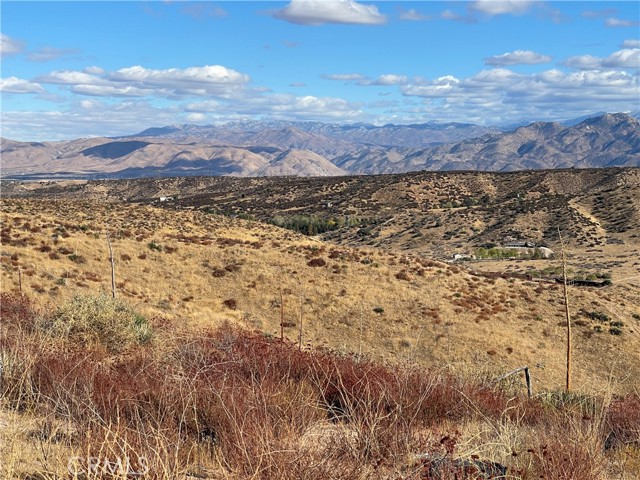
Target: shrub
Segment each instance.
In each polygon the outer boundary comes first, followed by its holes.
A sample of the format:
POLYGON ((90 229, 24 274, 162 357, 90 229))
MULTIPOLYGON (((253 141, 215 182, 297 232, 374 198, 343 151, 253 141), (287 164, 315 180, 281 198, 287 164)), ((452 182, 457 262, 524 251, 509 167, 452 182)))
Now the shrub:
POLYGON ((111 352, 116 352, 136 343, 146 343, 152 338, 152 330, 146 319, 118 300, 104 295, 95 296, 89 295, 77 295, 66 304, 61 306, 49 316, 41 320, 41 326, 46 333, 55 337, 60 337, 84 344, 98 344, 102 345, 111 352))
POLYGON ((232 310, 236 310, 237 308, 237 301, 234 299, 226 299, 228 300, 224 300, 223 303, 226 307, 232 310))
POLYGON ((308 266, 313 267, 321 267, 326 266, 327 262, 322 258, 312 258, 307 264, 308 266))
POLYGON ((640 395, 629 395, 629 396, 612 400, 606 413, 604 425, 605 427, 605 448, 613 448, 634 443, 640 447, 640 395))
POLYGON ((152 241, 147 244, 148 248, 152 250, 161 252, 163 249, 162 245, 161 245, 154 241, 152 241))
POLYGON ((602 312, 595 311, 587 312, 583 311, 582 313, 589 318, 593 320, 596 320, 602 322, 607 322, 611 321, 611 317, 610 317, 606 314, 602 312))
POLYGON ((30 331, 35 325, 36 313, 29 300, 28 297, 15 293, 0 293, 0 318, 3 325, 12 325, 24 327, 30 331))
POLYGON ((395 277, 399 280, 409 281, 411 279, 407 271, 406 270, 402 270, 396 274, 395 277))
POLYGON ((85 257, 81 255, 75 254, 70 254, 68 257, 70 260, 77 264, 83 264, 87 261, 85 257))

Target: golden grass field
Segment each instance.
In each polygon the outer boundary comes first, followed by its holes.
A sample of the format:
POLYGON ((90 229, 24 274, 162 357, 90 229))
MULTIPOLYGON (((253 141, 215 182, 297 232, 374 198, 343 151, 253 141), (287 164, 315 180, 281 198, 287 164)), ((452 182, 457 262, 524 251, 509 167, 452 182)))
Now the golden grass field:
MULTIPOLYGON (((285 336, 297 342, 301 318, 303 344, 313 348, 326 347, 341 352, 353 352, 390 361, 409 362, 468 375, 495 376, 525 364, 531 367, 535 391, 558 389, 564 385, 565 342, 564 307, 561 285, 473 275, 472 270, 519 271, 559 264, 558 260, 478 262, 463 267, 419 256, 375 249, 343 247, 257 222, 238 220, 187 210, 173 211, 142 205, 98 202, 4 199, 3 204, 2 291, 17 290, 20 272, 23 291, 43 306, 60 303, 80 292, 111 292, 109 253, 105 234, 109 233, 115 254, 117 295, 146 316, 167 318, 189 326, 220 325, 225 320, 280 336, 280 294, 284 300, 285 336)), ((574 334, 574 387, 585 392, 605 390, 622 393, 637 392, 640 387, 640 296, 633 253, 618 246, 604 246, 599 256, 620 261, 611 267, 613 285, 604 289, 571 287, 570 300, 574 334), (622 325, 622 335, 609 334, 609 325, 587 317, 584 312, 601 312, 622 325)), ((587 256, 598 264, 598 254, 568 249, 569 262, 583 263, 587 256)))

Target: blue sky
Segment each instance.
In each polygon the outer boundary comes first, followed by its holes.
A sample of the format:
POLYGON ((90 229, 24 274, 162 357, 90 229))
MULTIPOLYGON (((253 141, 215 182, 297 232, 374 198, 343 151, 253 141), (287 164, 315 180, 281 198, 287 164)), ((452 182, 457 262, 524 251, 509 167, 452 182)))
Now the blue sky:
POLYGON ((368 122, 373 124, 454 121, 497 126, 525 121, 568 119, 601 111, 640 111, 640 4, 635 1, 552 2, 523 0, 483 0, 463 2, 375 2, 348 0, 295 0, 286 2, 82 2, 0 2, 2 41, 1 45, 2 137, 23 140, 50 140, 135 133, 149 127, 180 123, 212 124, 245 119, 309 120, 342 123, 368 122))

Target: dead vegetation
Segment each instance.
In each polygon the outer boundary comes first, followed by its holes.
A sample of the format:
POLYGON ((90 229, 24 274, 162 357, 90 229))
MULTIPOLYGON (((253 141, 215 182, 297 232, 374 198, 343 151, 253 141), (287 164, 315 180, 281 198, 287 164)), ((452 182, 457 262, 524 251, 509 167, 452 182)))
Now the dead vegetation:
MULTIPOLYGON (((3 478, 58 478, 72 467, 79 474, 90 472, 86 478, 127 477, 119 468, 124 464, 145 478, 261 478, 265 479, 360 478, 453 479, 465 472, 469 478, 502 478, 503 471, 513 478, 595 479, 616 478, 616 469, 623 468, 627 479, 636 474, 640 421, 637 394, 617 398, 554 394, 532 400, 489 384, 408 365, 385 365, 375 361, 318 350, 300 351, 295 344, 226 324, 218 328, 191 330, 159 318, 151 321, 157 338, 152 342, 135 342, 116 352, 109 349, 114 331, 97 342, 78 344, 69 337, 44 338, 39 325, 50 313, 38 311, 25 296, 2 294, 2 406, 14 423, 33 417, 39 420, 9 439, 2 428, 3 478)), ((66 309, 94 308, 95 297, 69 304, 66 309)), ((100 323, 91 323, 90 328, 100 331, 100 323)))

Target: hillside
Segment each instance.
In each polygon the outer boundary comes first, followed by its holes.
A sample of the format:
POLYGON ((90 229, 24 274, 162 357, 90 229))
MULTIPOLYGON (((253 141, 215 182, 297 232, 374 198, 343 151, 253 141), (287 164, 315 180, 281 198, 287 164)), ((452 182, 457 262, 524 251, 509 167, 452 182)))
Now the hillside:
POLYGON ((238 122, 217 127, 188 125, 147 129, 134 137, 82 139, 66 142, 28 143, 2 139, 2 178, 33 179, 62 178, 125 178, 204 175, 259 176, 283 175, 318 176, 345 174, 377 174, 432 170, 510 171, 536 169, 585 168, 640 165, 640 123, 635 117, 620 113, 600 115, 570 126, 557 123, 538 122, 506 132, 463 124, 432 124, 376 127, 368 125, 343 126, 314 123, 260 122, 238 122), (279 163, 272 167, 270 161, 288 152, 295 152, 296 161, 284 168, 279 163))
MULTIPOLYGON (((461 374, 484 371, 492 376, 522 365, 532 366, 536 389, 556 388, 563 383, 564 311, 560 286, 508 277, 488 277, 461 266, 435 261, 427 256, 368 248, 353 248, 299 235, 261 222, 232 219, 190 210, 170 210, 144 205, 50 198, 3 200, 2 261, 2 291, 21 289, 40 303, 60 302, 79 292, 110 291, 110 270, 105 232, 109 232, 115 253, 117 294, 145 314, 183 321, 192 326, 220 325, 225 320, 279 336, 282 297, 286 336, 295 340, 302 317, 304 343, 312 347, 328 347, 341 352, 360 352, 390 361, 411 360, 423 365, 445 366, 461 374)), ((575 388, 590 391, 608 385, 618 392, 637 390, 638 369, 640 288, 637 281, 626 280, 612 269, 613 285, 604 289, 574 288, 571 309, 575 323, 575 388), (622 326, 620 336, 609 333, 610 321, 622 326), (591 319, 592 312, 607 315, 607 323, 591 319)), ((537 269, 558 265, 556 260, 537 260, 537 269)), ((576 251, 571 249, 570 262, 574 262, 576 251)))
POLYGON ((632 168, 555 170, 503 173, 453 172, 422 172, 394 175, 309 178, 280 177, 251 179, 220 177, 164 178, 113 181, 21 183, 3 182, 4 196, 32 196, 150 203, 173 209, 196 208, 203 211, 250 217, 271 223, 276 215, 287 218, 300 215, 331 221, 358 220, 359 224, 328 231, 325 236, 338 243, 381 247, 449 258, 452 253, 511 238, 557 246, 557 228, 561 227, 568 242, 582 249, 637 245, 640 228, 640 170, 632 168), (172 196, 171 202, 159 203, 160 196, 172 196))
MULTIPOLYGON (((2 375, 0 389, 0 474, 4 478, 65 479, 70 465, 81 470, 94 458, 132 459, 127 468, 159 478, 351 479, 398 478, 421 480, 466 476, 603 480, 636 477, 640 471, 637 442, 640 437, 640 264, 637 259, 640 170, 631 168, 504 173, 428 172, 386 176, 294 178, 191 177, 101 181, 2 182, 0 269, 2 375), (572 392, 565 394, 566 328, 563 288, 554 278, 561 269, 557 258, 450 261, 451 252, 472 252, 492 239, 537 240, 558 251, 558 227, 567 241, 572 347, 572 392), (527 365, 534 396, 528 399, 522 373, 500 380, 502 375, 527 365), (113 250, 116 300, 112 300, 109 241, 113 250), (579 282, 590 278, 607 280, 593 284, 579 282)), ((281 159, 283 167, 296 159, 291 153, 281 159)))

